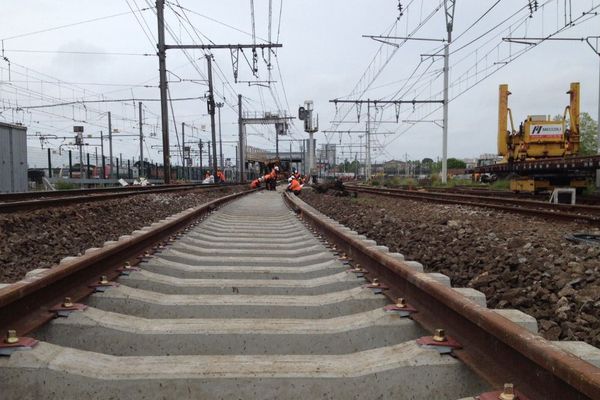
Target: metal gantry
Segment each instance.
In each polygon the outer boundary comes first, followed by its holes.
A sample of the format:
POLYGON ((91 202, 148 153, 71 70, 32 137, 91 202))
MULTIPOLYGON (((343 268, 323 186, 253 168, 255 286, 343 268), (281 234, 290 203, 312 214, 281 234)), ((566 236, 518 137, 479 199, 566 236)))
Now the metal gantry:
MULTIPOLYGON (((168 108, 167 89, 166 66, 166 50, 171 49, 197 49, 206 50, 225 49, 234 50, 251 49, 255 52, 257 48, 264 49, 268 49, 282 47, 282 45, 274 43, 252 44, 220 44, 202 45, 189 44, 169 45, 165 44, 165 35, 164 12, 165 0, 156 0, 158 32, 158 50, 159 66, 161 105, 162 135, 163 139, 163 160, 165 167, 165 184, 170 182, 169 130, 168 123, 168 108)), ((211 117, 212 150, 212 161, 214 172, 216 174, 217 166, 216 134, 214 113, 215 111, 215 105, 213 89, 211 63, 212 55, 208 54, 206 55, 208 70, 209 89, 208 104, 208 110, 211 117)), ((243 152, 242 146, 240 137, 240 152, 243 152)))
MULTIPOLYGON (((367 119, 365 133, 366 131, 365 150, 365 179, 368 180, 371 178, 371 135, 372 135, 370 123, 371 118, 370 113, 371 105, 377 106, 379 104, 387 105, 392 104, 399 107, 402 104, 422 104, 443 103, 443 100, 385 100, 357 99, 353 100, 347 99, 342 100, 338 99, 334 99, 329 101, 337 105, 337 103, 354 103, 359 107, 358 116, 360 123, 360 105, 367 104, 367 119)), ((397 112, 397 119, 399 114, 397 112)))

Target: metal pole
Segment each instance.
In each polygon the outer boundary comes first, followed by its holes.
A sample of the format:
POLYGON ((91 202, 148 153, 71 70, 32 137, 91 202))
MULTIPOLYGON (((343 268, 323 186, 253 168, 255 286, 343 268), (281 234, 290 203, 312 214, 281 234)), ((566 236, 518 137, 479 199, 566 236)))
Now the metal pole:
POLYGON ((48 177, 51 178, 52 178, 52 173, 51 156, 51 150, 52 149, 48 148, 47 156, 48 160, 48 177))
MULTIPOLYGON (((443 97, 444 101, 443 106, 443 138, 442 161, 442 175, 441 179, 443 184, 447 184, 447 147, 448 125, 448 102, 449 70, 449 43, 446 43, 444 50, 444 90, 443 97)), ((450 37, 450 32, 448 32, 448 37, 450 37)))
POLYGON ((80 187, 83 188, 83 150, 82 152, 83 147, 83 143, 80 143, 79 145, 79 149, 80 177, 79 176, 80 182, 80 187))
MULTIPOLYGON (((236 170, 239 169, 239 158, 238 147, 236 144, 235 148, 236 160, 236 170)), ((236 172, 235 174, 237 178, 238 175, 238 171, 234 171, 236 172)))
POLYGON ((72 152, 70 149, 68 154, 69 156, 69 178, 72 178, 72 152))
POLYGON ((203 159, 202 155, 203 147, 202 141, 200 138, 199 143, 200 163, 200 180, 204 179, 203 178, 202 172, 203 168, 203 159))
POLYGON ((142 110, 142 102, 139 102, 139 129, 140 151, 140 156, 139 173, 139 177, 142 177, 144 172, 144 167, 143 146, 143 139, 144 141, 143 132, 142 110))
MULTIPOLYGON (((211 141, 208 141, 208 148, 207 146, 208 154, 208 161, 209 163, 208 166, 210 170, 211 154, 211 141)), ((213 171, 213 175, 214 175, 216 171, 213 171)))
POLYGON ((163 152, 164 176, 164 183, 169 184, 171 180, 170 171, 169 124, 168 115, 167 88, 166 61, 165 31, 164 20, 164 0, 156 0, 158 33, 158 48, 159 68, 161 107, 161 122, 162 130, 163 152))
POLYGON ((185 124, 186 123, 182 122, 182 150, 181 148, 183 170, 182 172, 183 178, 184 181, 186 178, 186 167, 185 148, 185 124))
POLYGON ((279 141, 278 137, 279 137, 277 126, 277 123, 275 126, 276 133, 275 131, 276 141, 276 159, 279 159, 279 141))
POLYGON ((116 161, 116 176, 117 180, 120 179, 120 175, 119 168, 120 168, 119 163, 119 158, 117 158, 116 161))
POLYGON ((109 141, 109 178, 112 178, 113 174, 113 156, 112 135, 112 124, 111 113, 109 110, 108 115, 108 121, 109 141))
POLYGON ((106 160, 104 155, 102 155, 102 175, 101 175, 103 180, 106 179, 106 173, 105 175, 106 165, 106 160))
POLYGON ((245 154, 244 143, 244 129, 242 113, 242 96, 240 93, 238 96, 238 118, 239 140, 239 163, 238 167, 240 175, 240 182, 245 182, 244 175, 245 164, 244 159, 245 154))
POLYGON ((448 130, 448 106, 449 94, 448 96, 449 88, 449 48, 452 38, 454 12, 456 0, 444 0, 447 34, 447 41, 444 47, 444 83, 443 106, 443 138, 442 161, 442 183, 447 184, 447 152, 448 130))
POLYGON ((371 149, 370 126, 370 100, 367 100, 367 110, 366 133, 366 141, 365 145, 366 153, 366 166, 365 177, 367 181, 371 179, 371 149))
POLYGON ((90 156, 89 152, 87 153, 86 154, 86 158, 87 162, 86 163, 87 165, 86 174, 85 174, 87 179, 91 178, 90 177, 90 156))
POLYGON ((223 171, 224 168, 224 162, 222 144, 222 134, 221 113, 221 108, 222 108, 224 104, 222 103, 216 103, 216 105, 218 109, 218 113, 219 133, 219 148, 220 162, 220 166, 223 171))
MULTIPOLYGON (((597 153, 600 154, 600 57, 599 58, 599 87, 598 108, 597 130, 597 153)), ((600 169, 596 171, 596 185, 597 191, 600 191, 600 169)), ((598 55, 600 56, 600 50, 599 48, 598 55)))
MULTIPOLYGON (((100 145, 101 151, 101 156, 103 159, 104 155, 104 150, 103 139, 104 141, 103 136, 103 131, 100 131, 101 141, 100 145)), ((104 175, 104 172, 103 173, 104 175)))
POLYGON ((211 55, 206 55, 208 70, 209 95, 207 103, 211 121, 211 127, 212 149, 212 164, 213 174, 215 177, 215 181, 216 183, 217 160, 216 134, 215 123, 215 105, 213 89, 212 74, 212 68, 211 55))

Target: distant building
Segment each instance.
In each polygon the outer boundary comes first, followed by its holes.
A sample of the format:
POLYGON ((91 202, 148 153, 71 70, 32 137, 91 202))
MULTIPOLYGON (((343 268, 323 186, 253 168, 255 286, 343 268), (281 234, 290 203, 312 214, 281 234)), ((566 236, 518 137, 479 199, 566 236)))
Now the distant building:
POLYGON ((466 163, 466 169, 470 169, 476 167, 477 165, 477 159, 475 158, 465 158, 461 160, 466 163))

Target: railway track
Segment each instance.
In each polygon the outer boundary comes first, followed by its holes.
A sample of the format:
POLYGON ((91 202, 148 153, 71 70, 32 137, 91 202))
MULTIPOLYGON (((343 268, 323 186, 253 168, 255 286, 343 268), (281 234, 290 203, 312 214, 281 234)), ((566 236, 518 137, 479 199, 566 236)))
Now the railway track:
POLYGON ((509 197, 499 197, 486 195, 442 192, 442 191, 413 190, 367 187, 355 185, 344 185, 347 190, 353 192, 364 193, 432 202, 474 206, 547 218, 566 220, 578 220, 596 224, 600 223, 600 206, 594 205, 581 205, 559 204, 509 197))
MULTIPOLYGON (((536 320, 515 310, 486 310, 484 295, 471 289, 452 289, 448 278, 440 274, 424 274, 419 262, 411 262, 338 224, 292 196, 270 192, 231 195, 184 212, 73 259, 67 259, 51 270, 34 271, 27 279, 0 289, 0 328, 17 330, 18 343, 0 345, 0 351, 11 354, 0 358, 0 385, 4 399, 139 398, 274 399, 474 399, 497 399, 502 388, 510 395, 513 384, 521 399, 600 399, 600 370, 564 349, 565 345, 548 342, 535 334, 536 320)), ((568 345, 570 351, 593 359, 599 351, 582 343, 568 345)))
POLYGON ((181 192, 196 190, 208 190, 225 186, 221 184, 200 185, 202 184, 187 184, 185 185, 167 185, 144 187, 104 188, 100 189, 93 189, 71 190, 48 192, 32 192, 20 193, 0 194, 0 213, 5 213, 51 207, 62 206, 81 203, 103 201, 143 194, 181 192))
MULTIPOLYGON (((478 195, 483 196, 524 199, 540 201, 548 201, 550 195, 546 193, 536 193, 514 192, 506 190, 496 190, 492 189, 463 186, 458 186, 450 188, 426 188, 427 191, 478 195)), ((596 195, 577 195, 577 203, 583 205, 600 205, 600 197, 596 195)))

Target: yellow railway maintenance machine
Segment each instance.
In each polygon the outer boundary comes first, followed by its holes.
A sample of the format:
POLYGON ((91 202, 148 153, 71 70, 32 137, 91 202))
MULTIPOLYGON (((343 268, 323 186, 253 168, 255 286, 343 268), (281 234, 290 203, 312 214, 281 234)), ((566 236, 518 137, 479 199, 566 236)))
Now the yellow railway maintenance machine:
POLYGON ((570 104, 565 108, 562 118, 554 118, 544 115, 530 115, 515 129, 511 110, 508 106, 508 98, 511 93, 506 84, 500 85, 499 96, 498 154, 503 157, 502 163, 514 166, 510 185, 511 191, 536 192, 553 189, 558 186, 582 189, 587 186, 589 177, 573 171, 544 171, 543 163, 536 169, 518 168, 518 164, 528 164, 532 161, 567 159, 578 155, 580 144, 579 118, 580 108, 580 83, 571 83, 569 92, 570 104))

